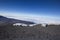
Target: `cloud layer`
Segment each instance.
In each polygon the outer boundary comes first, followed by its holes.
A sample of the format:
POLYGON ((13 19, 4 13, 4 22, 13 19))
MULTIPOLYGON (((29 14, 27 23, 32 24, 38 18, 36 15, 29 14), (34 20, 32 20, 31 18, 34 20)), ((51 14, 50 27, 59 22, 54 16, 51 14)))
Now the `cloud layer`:
POLYGON ((10 18, 12 18, 22 20, 31 21, 37 23, 37 24, 42 23, 55 24, 60 24, 60 19, 58 18, 46 16, 39 15, 41 16, 35 15, 28 14, 18 13, 14 13, 4 12, 0 12, 0 15, 10 18))

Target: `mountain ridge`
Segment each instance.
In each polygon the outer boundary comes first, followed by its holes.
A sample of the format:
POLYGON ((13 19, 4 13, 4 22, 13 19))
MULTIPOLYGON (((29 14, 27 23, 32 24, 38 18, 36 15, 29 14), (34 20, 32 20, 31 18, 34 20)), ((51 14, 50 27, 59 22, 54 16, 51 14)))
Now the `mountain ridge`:
POLYGON ((6 18, 8 17, 2 16, 0 14, 0 22, 9 23, 13 24, 14 23, 19 23, 30 24, 36 24, 33 22, 27 21, 15 19, 11 18, 6 18))

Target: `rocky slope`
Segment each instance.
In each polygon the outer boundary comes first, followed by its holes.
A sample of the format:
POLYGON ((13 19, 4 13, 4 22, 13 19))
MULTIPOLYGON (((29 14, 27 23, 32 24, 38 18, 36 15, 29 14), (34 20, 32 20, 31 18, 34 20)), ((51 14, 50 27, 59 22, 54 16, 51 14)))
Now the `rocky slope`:
POLYGON ((5 26, 0 26, 0 40, 60 40, 60 25, 56 26, 57 25, 53 26, 54 25, 46 27, 42 27, 41 25, 37 25, 33 27, 23 27, 19 26, 21 27, 17 26, 14 26, 10 25, 12 26, 7 25, 5 26))

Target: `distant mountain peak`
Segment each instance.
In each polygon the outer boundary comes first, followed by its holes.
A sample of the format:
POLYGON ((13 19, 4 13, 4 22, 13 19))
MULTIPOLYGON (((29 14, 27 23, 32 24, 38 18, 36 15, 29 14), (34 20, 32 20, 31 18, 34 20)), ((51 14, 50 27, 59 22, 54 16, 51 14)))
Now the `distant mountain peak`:
POLYGON ((5 17, 0 15, 0 18, 7 18, 5 17))

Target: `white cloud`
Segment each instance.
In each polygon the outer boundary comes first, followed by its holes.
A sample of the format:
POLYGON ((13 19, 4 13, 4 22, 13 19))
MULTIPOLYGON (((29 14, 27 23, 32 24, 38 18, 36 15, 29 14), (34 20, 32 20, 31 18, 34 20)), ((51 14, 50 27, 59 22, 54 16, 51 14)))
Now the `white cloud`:
POLYGON ((43 16, 39 15, 41 16, 29 14, 20 13, 22 14, 18 13, 8 12, 0 12, 0 15, 5 16, 11 18, 13 18, 22 20, 31 21, 38 23, 49 23, 60 24, 60 19, 55 17, 43 16))

